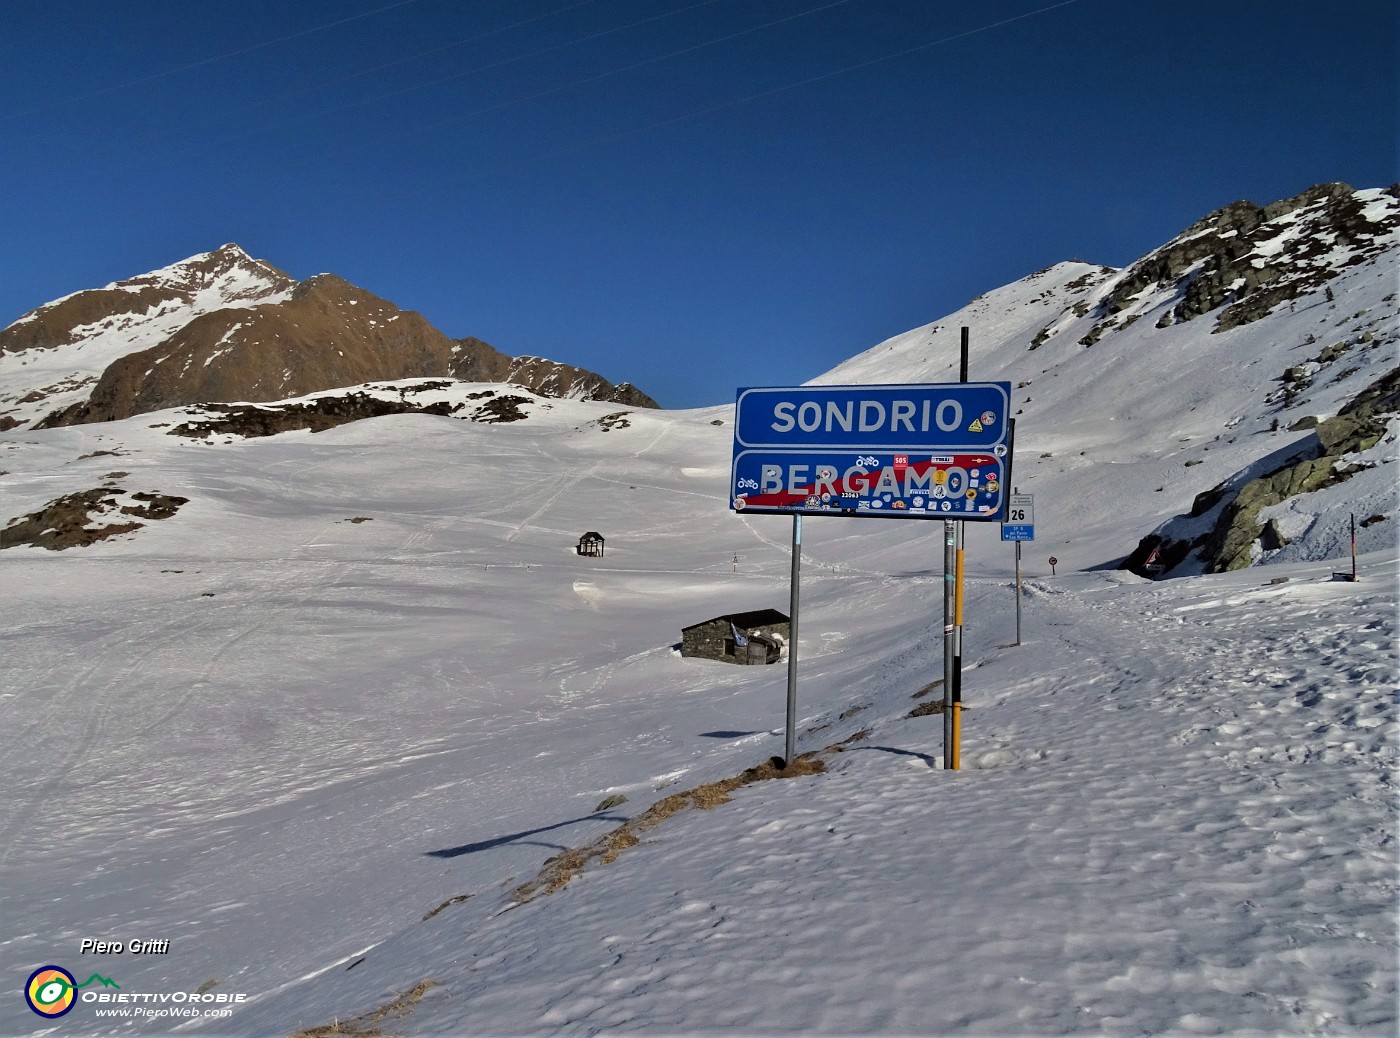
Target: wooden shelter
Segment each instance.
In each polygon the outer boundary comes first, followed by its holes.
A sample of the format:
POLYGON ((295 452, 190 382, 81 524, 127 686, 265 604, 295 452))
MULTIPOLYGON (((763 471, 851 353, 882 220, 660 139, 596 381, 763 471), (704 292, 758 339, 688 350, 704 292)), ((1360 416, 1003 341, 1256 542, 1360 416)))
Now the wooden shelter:
POLYGON ((745 665, 776 663, 781 658, 782 648, 790 635, 790 623, 787 615, 774 609, 763 609, 744 612, 725 614, 682 629, 681 656, 704 658, 745 665))
POLYGON ((604 537, 596 531, 589 531, 582 535, 577 545, 577 554, 581 556, 600 557, 604 556, 604 537))

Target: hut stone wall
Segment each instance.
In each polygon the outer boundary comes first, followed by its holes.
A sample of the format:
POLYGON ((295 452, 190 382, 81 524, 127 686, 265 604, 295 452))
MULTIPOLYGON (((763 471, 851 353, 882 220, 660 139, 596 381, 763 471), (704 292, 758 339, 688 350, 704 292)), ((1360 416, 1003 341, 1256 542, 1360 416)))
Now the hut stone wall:
POLYGON ((737 647, 734 638, 734 627, 747 638, 763 637, 772 640, 776 637, 784 643, 789 638, 790 624, 786 617, 771 609, 747 620, 743 613, 720 617, 682 629, 681 656, 704 658, 736 663, 749 663, 750 657, 745 647, 737 647))

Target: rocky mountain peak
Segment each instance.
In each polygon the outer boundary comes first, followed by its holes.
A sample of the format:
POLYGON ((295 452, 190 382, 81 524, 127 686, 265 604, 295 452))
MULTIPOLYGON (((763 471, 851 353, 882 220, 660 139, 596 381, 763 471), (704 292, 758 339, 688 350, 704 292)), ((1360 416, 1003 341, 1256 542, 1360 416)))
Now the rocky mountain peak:
POLYGON ((96 290, 80 292, 36 309, 0 332, 0 351, 19 357, 0 374, 0 429, 22 426, 47 427, 113 420, 172 406, 235 400, 271 401, 381 380, 445 376, 474 381, 511 381, 545 395, 624 402, 632 406, 657 406, 633 387, 620 388, 592 372, 536 357, 513 360, 477 338, 449 339, 416 312, 406 311, 332 273, 319 274, 300 282, 230 242, 214 250, 96 290))
POLYGON ((112 333, 133 337, 148 332, 155 337, 172 326, 168 317, 186 320, 200 313, 232 306, 248 306, 278 300, 296 284, 290 276, 267 263, 250 258, 239 246, 230 244, 215 250, 102 288, 77 292, 31 311, 0 332, 0 352, 13 353, 31 349, 49 349, 106 337, 112 333))
POLYGON ((1093 311, 1097 321, 1079 341, 1089 347, 1105 334, 1151 313, 1160 328, 1215 312, 1217 332, 1253 322, 1280 307, 1320 288, 1346 266, 1362 263, 1395 245, 1400 235, 1400 186, 1358 192, 1342 182, 1315 186, 1295 196, 1263 206, 1238 200, 1209 214, 1108 282, 1093 311))
POLYGON ((1213 232, 1222 237, 1238 234, 1247 234, 1263 224, 1320 201, 1341 199, 1353 194, 1355 190, 1345 183, 1336 182, 1314 186, 1297 195, 1261 206, 1247 200, 1239 200, 1217 209, 1191 225, 1163 248, 1169 248, 1172 244, 1213 232))

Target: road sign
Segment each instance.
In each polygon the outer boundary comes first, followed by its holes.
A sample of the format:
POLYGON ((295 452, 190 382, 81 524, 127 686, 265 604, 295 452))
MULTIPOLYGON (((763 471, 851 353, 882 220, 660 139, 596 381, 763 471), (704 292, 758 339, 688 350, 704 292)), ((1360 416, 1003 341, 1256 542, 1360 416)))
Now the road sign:
POLYGON ((1012 494, 1009 499, 1005 523, 1012 524, 1034 526, 1034 494, 1012 494))
POLYGON ((996 521, 1004 508, 1009 460, 1009 383, 953 383, 947 384, 765 388, 740 390, 737 401, 730 500, 733 510, 744 512, 996 521))
POLYGON ((1034 494, 1010 494, 1006 513, 1001 530, 1001 541, 1006 542, 1034 541, 1034 494))

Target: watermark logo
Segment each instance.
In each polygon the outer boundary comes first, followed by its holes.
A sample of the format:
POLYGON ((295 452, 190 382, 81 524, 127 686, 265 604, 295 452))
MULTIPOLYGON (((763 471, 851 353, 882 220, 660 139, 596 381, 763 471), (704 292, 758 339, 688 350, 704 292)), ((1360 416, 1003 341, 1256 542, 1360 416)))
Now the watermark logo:
POLYGON ((115 981, 95 973, 82 983, 77 983, 74 975, 62 967, 48 965, 36 970, 28 979, 24 992, 27 1005, 37 1014, 46 1018, 54 1018, 67 1014, 73 1007, 77 998, 76 993, 78 989, 98 981, 104 987, 120 988, 115 981))

